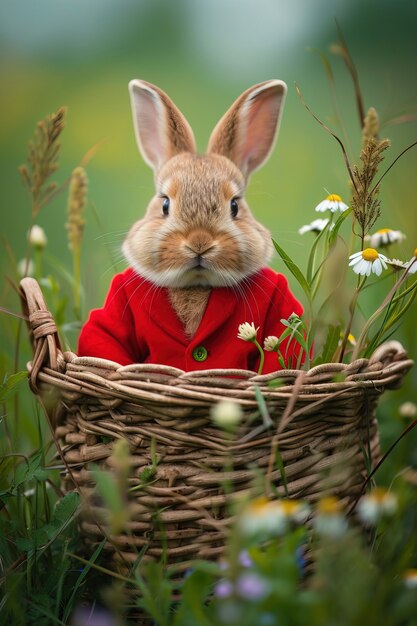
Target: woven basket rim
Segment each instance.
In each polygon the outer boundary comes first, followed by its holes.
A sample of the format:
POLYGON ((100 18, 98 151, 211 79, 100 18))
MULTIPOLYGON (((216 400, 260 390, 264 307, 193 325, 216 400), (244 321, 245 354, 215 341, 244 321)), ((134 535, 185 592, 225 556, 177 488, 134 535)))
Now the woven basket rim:
MULTIPOLYGON (((140 381, 141 392, 145 394, 147 385, 151 385, 150 393, 165 395, 163 387, 168 387, 171 399, 178 395, 186 401, 188 388, 196 400, 206 401, 205 394, 210 393, 214 400, 224 399, 228 389, 246 391, 252 390, 252 400, 255 387, 266 388, 272 393, 292 393, 296 385, 299 394, 315 392, 326 394, 355 388, 396 387, 413 364, 400 342, 393 340, 387 341, 376 349, 370 358, 359 358, 349 363, 322 363, 307 370, 287 369, 265 374, 259 374, 253 371, 240 369, 213 369, 185 371, 165 364, 140 363, 123 366, 116 362, 96 357, 77 356, 74 352, 62 352, 59 340, 57 326, 45 303, 41 288, 35 279, 27 277, 20 282, 22 305, 28 321, 28 326, 33 348, 33 359, 28 365, 30 383, 33 391, 39 394, 39 383, 47 383, 70 390, 75 377, 78 389, 84 385, 87 396, 89 387, 97 386, 102 390, 113 391, 116 397, 125 394, 135 397, 135 382, 140 381), (274 390, 271 383, 280 382, 279 388, 274 390)), ((231 391, 230 400, 234 399, 231 391)))

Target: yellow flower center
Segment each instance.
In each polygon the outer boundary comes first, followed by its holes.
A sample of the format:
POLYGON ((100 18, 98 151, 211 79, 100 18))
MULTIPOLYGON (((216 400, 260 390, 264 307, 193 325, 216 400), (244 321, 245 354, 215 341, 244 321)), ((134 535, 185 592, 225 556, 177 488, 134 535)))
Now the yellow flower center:
POLYGON ((417 258, 417 247, 414 251, 413 255, 417 258))
POLYGON ((388 499, 390 498, 390 493, 385 489, 381 487, 375 487, 370 493, 368 497, 373 500, 379 504, 383 503, 388 499))
POLYGON ((282 500, 279 503, 281 507, 283 512, 286 516, 290 516, 294 514, 300 507, 300 503, 298 501, 282 500))
POLYGON ((342 510, 342 506, 339 500, 332 496, 328 496, 330 497, 322 498, 318 503, 317 508, 319 513, 325 515, 329 515, 340 514, 342 510))
POLYGON ((378 230, 377 229, 376 234, 383 234, 387 233, 392 232, 392 229, 388 228, 383 228, 378 230))
POLYGON ((373 262, 378 259, 379 256, 378 251, 372 248, 368 248, 362 251, 362 258, 366 261, 373 262))
POLYGON ((246 510, 252 515, 256 515, 264 513, 268 506, 270 505, 270 501, 265 497, 260 497, 256 499, 249 503, 246 510))
POLYGON ((338 195, 336 194, 332 194, 328 196, 327 196, 326 200, 336 202, 342 202, 342 198, 338 195))

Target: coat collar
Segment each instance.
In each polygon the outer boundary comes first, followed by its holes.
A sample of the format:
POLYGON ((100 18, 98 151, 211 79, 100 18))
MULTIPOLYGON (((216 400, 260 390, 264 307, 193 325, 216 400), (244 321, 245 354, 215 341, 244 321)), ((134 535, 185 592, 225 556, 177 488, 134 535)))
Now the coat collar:
MULTIPOLYGON (((259 295, 255 287, 259 282, 261 271, 237 287, 218 287, 211 290, 206 308, 199 326, 192 340, 185 335, 182 324, 172 306, 169 299, 167 288, 158 288, 138 275, 137 278, 140 282, 140 286, 137 290, 133 287, 137 294, 136 305, 141 307, 144 313, 148 315, 150 326, 156 326, 172 340, 176 341, 185 347, 192 341, 200 344, 209 336, 215 333, 222 325, 227 323, 232 317, 236 317, 239 324, 247 321, 254 322, 257 327, 260 323, 260 313, 257 300, 259 295)), ((236 325, 236 335, 238 330, 236 325)))

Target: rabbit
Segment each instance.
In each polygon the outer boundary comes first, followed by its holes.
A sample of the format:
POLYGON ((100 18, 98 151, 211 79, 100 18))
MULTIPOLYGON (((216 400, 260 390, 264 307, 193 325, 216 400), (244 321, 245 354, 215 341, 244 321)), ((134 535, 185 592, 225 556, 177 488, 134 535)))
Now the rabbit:
MULTIPOLYGON (((92 312, 80 335, 78 355, 103 357, 124 365, 137 362, 160 363, 185 370, 221 368, 257 370, 259 353, 255 345, 237 338, 238 325, 245 321, 253 322, 261 334, 278 336, 285 329, 280 320, 293 314, 302 315, 302 307, 290 290, 286 278, 267 267, 274 250, 269 231, 254 218, 243 195, 250 175, 266 161, 274 145, 287 89, 283 81, 275 79, 257 84, 243 92, 216 125, 210 137, 206 154, 198 154, 192 129, 184 116, 164 91, 149 82, 135 79, 129 83, 135 133, 140 153, 154 173, 156 191, 143 218, 132 225, 121 248, 130 267, 114 278, 103 308, 92 312)), ((278 370, 277 354, 266 354, 264 372, 278 370)), ((285 351, 290 361, 294 351, 287 345, 285 351)))

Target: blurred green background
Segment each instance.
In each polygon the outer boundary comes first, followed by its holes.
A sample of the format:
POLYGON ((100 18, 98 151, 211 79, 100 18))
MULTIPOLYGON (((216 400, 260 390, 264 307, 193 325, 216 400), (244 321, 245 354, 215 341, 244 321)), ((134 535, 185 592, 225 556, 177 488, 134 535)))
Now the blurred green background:
MULTIPOLYGON (((135 76, 152 82, 166 90, 194 127, 200 151, 204 149, 211 129, 233 100, 250 85, 272 77, 284 79, 290 87, 278 142, 269 162, 253 176, 246 196, 256 216, 270 228, 276 240, 303 266, 311 239, 297 235, 298 228, 316 217, 313 208, 328 193, 337 193, 350 200, 347 176, 339 146, 310 116, 296 95, 295 81, 312 110, 343 137, 334 114, 328 81, 318 51, 330 57, 335 77, 338 101, 355 158, 361 143, 352 84, 341 58, 328 50, 338 38, 336 20, 341 28, 359 72, 366 107, 375 106, 384 125, 382 131, 393 143, 386 165, 417 137, 417 123, 391 124, 392 120, 416 114, 417 4, 412 0, 174 0, 36 0, 3 0, 0 6, 1 87, 0 154, 2 238, 17 260, 24 256, 31 206, 16 169, 26 158, 27 144, 37 121, 65 104, 68 108, 67 126, 62 137, 61 169, 55 178, 62 183, 91 147, 100 144, 87 169, 89 180, 89 201, 82 259, 82 272, 85 291, 84 314, 102 302, 114 269, 111 257, 120 258, 120 244, 131 223, 142 215, 153 190, 152 174, 138 154, 132 128, 127 82, 135 76)), ((408 153, 386 177, 381 193, 383 214, 377 226, 403 230, 408 237, 394 255, 408 260, 417 243, 415 176, 417 169, 417 149, 408 153)), ((37 220, 48 235, 48 254, 71 269, 71 259, 66 240, 66 197, 64 193, 42 211, 37 220)), ((4 244, 1 249, 2 301, 16 310, 19 303, 5 278, 14 274, 13 264, 4 244)), ((416 306, 398 334, 412 356, 417 357, 416 306)), ((14 347, 10 320, 2 316, 2 364, 14 347)), ((412 399, 415 383, 409 374, 402 398, 412 399)), ((283 270, 282 263, 275 257, 273 267, 283 270)))

